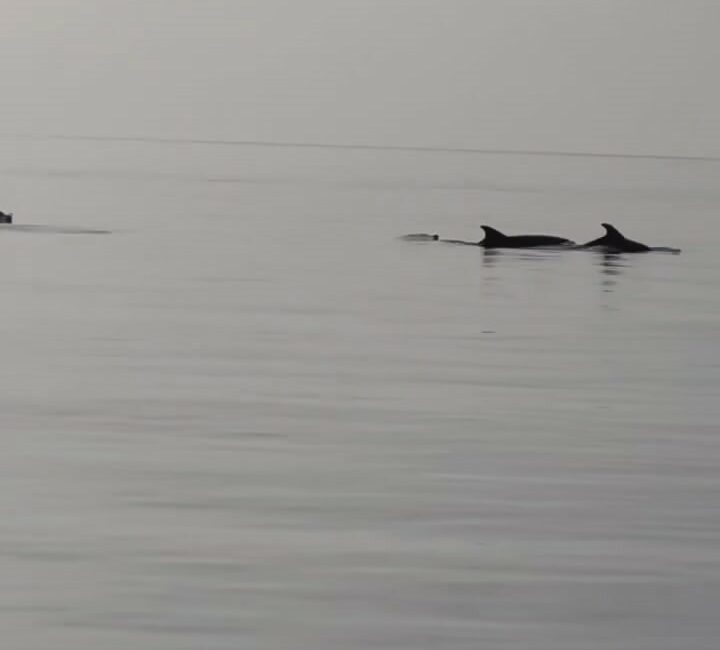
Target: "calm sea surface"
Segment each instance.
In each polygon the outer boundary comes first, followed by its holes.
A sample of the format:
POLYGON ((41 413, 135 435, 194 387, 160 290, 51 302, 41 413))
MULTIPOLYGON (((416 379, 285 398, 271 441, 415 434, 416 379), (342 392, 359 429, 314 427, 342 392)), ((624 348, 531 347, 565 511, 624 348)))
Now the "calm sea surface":
POLYGON ((11 650, 381 650, 716 650, 720 633, 720 162, 577 158, 127 143, 4 140, 0 177, 0 209, 15 211, 17 227, 0 227, 1 357, 0 613, 4 646, 11 650), (479 239, 483 222, 512 233, 545 232, 584 241, 601 235, 600 221, 611 221, 633 239, 684 251, 608 258, 586 251, 485 253, 476 248, 398 240, 406 232, 435 232, 458 239, 479 239))

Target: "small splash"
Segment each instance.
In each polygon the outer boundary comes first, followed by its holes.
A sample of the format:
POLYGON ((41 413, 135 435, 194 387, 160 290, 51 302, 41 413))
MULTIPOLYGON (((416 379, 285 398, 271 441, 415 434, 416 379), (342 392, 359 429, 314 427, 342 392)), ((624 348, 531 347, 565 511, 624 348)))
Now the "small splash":
POLYGON ((439 234, 419 233, 412 233, 400 237, 400 239, 407 241, 414 241, 418 242, 429 241, 435 241, 439 240, 439 234))
POLYGON ((658 247, 650 247, 650 251, 655 252, 661 252, 673 254, 679 254, 683 251, 678 248, 669 247, 665 246, 660 246, 658 247))

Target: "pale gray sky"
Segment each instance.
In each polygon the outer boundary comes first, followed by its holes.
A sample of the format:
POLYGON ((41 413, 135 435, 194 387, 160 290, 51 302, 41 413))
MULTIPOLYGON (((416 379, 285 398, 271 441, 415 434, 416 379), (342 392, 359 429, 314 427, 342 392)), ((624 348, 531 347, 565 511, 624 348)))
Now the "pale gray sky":
POLYGON ((716 0, 4 0, 0 6, 1 133, 72 134, 270 140, 701 155, 720 155, 720 2, 716 0))

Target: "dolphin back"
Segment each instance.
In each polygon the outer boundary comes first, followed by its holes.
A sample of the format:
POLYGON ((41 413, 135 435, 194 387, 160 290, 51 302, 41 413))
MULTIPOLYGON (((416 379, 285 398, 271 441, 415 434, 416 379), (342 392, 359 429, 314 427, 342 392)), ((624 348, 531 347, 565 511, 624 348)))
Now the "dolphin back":
POLYGON ((596 247, 602 247, 611 251, 624 252, 646 252, 651 250, 651 248, 642 243, 628 239, 616 228, 612 224, 604 223, 602 225, 606 232, 604 236, 586 243, 582 246, 585 248, 596 247))

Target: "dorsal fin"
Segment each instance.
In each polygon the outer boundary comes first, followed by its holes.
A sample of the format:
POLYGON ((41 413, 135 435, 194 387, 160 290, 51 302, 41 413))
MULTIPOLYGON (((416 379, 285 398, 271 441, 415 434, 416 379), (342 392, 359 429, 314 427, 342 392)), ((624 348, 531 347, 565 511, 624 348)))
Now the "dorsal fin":
POLYGON ((625 238, 614 226, 608 223, 602 223, 603 228, 605 228, 606 232, 606 236, 613 240, 624 240, 625 238))
POLYGON ((482 225, 481 227, 485 234, 485 237, 482 243, 491 244, 505 240, 507 236, 502 233, 496 229, 486 225, 482 225))

